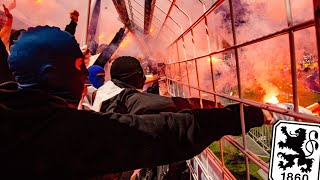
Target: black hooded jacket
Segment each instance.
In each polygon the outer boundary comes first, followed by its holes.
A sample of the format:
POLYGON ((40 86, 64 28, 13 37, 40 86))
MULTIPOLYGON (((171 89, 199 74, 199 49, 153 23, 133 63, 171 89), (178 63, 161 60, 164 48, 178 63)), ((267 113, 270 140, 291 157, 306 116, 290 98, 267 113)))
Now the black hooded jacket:
POLYGON ((65 31, 66 31, 70 33, 70 34, 74 36, 76 31, 77 23, 71 20, 69 24, 67 26, 66 24, 65 31))
MULTIPOLYGON (((107 100, 102 103, 100 112, 108 113, 115 112, 125 114, 129 113, 130 114, 136 114, 140 115, 145 114, 157 114, 163 112, 178 112, 187 109, 198 109, 201 107, 199 98, 191 98, 171 97, 167 97, 156 94, 141 92, 137 91, 135 88, 116 79, 112 79, 112 82, 119 87, 124 89, 122 92, 112 98, 107 100)), ((202 102, 203 108, 208 109, 216 107, 215 102, 203 99, 202 102)), ((222 105, 218 103, 217 106, 222 108, 222 105)))
MULTIPOLYGON (((84 179, 101 174, 118 172, 145 167, 150 167, 188 159, 200 153, 212 142, 219 139, 226 134, 237 135, 241 134, 238 106, 220 109, 202 110, 188 110, 178 113, 164 113, 148 115, 135 115, 112 113, 98 113, 90 111, 81 111, 69 107, 68 101, 39 90, 17 90, 15 83, 0 84, 0 179, 16 179, 20 177, 35 179, 84 179), (229 127, 230 123, 235 125, 229 127)), ((262 125, 263 121, 263 115, 261 110, 253 107, 246 107, 245 112, 247 128, 262 125)))

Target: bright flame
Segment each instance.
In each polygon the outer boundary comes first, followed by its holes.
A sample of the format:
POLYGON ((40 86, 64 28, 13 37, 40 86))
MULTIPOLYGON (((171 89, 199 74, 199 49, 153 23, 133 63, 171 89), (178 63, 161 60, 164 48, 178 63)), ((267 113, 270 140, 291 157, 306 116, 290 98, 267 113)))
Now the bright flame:
POLYGON ((267 103, 276 104, 280 103, 279 102, 277 98, 277 97, 272 95, 271 97, 269 96, 270 97, 266 96, 264 97, 264 101, 267 103))
POLYGON ((104 35, 102 34, 98 36, 99 41, 102 41, 100 40, 104 39, 104 35))
POLYGON ((123 40, 120 45, 119 47, 122 48, 126 47, 129 42, 130 41, 126 38, 124 39, 123 40))
POLYGON ((152 27, 151 27, 149 31, 150 31, 151 34, 153 31, 154 31, 152 27))
POLYGON ((212 58, 208 57, 207 60, 210 64, 210 60, 212 63, 215 63, 219 61, 219 59, 214 57, 210 57, 212 58))
POLYGON ((42 3, 43 0, 35 0, 35 3, 38 4, 42 3))

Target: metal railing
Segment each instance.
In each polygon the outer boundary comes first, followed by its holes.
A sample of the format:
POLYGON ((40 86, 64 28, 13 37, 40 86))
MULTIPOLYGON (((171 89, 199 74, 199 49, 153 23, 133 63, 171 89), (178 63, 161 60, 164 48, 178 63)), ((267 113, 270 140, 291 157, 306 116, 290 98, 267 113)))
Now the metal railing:
MULTIPOLYGON (((190 97, 192 89, 198 91, 200 99, 202 99, 202 92, 213 96, 213 100, 217 102, 218 97, 227 99, 241 103, 240 115, 242 130, 242 142, 237 141, 233 136, 225 136, 224 139, 234 146, 243 154, 246 168, 246 178, 250 180, 250 172, 249 165, 251 161, 266 173, 268 173, 269 165, 250 150, 249 151, 245 127, 243 105, 251 105, 263 109, 293 117, 297 120, 307 121, 315 123, 320 123, 320 118, 315 116, 299 113, 298 108, 299 104, 298 97, 298 90, 295 42, 294 32, 312 27, 316 28, 318 50, 319 49, 319 20, 315 12, 319 7, 319 3, 315 0, 314 3, 314 10, 315 18, 293 25, 290 0, 284 0, 288 27, 276 31, 263 36, 239 43, 237 39, 232 0, 217 0, 207 11, 204 7, 204 13, 194 22, 174 41, 169 45, 168 49, 175 52, 177 60, 171 60, 174 55, 170 55, 170 61, 166 62, 167 67, 166 71, 168 77, 167 82, 169 93, 174 96, 185 96, 187 87, 190 97), (290 55, 291 74, 294 111, 280 108, 273 105, 263 103, 250 100, 243 97, 243 88, 241 82, 240 62, 238 53, 241 48, 257 43, 278 37, 283 35, 288 36, 290 55), (210 40, 208 22, 208 16, 224 3, 228 1, 230 10, 233 44, 228 47, 212 51, 210 48, 210 40), (237 78, 237 85, 238 97, 215 91, 215 83, 212 60, 213 55, 232 51, 235 58, 235 66, 237 78), (203 21, 205 22, 206 35, 208 46, 208 53, 200 56, 196 56, 195 50, 194 32, 194 28, 200 26, 203 21), (210 69, 212 86, 212 90, 205 89, 200 87, 199 72, 197 63, 208 58, 210 59, 210 69), (191 70, 196 72, 195 80, 197 81, 197 86, 190 85, 190 73, 188 67, 188 62, 194 62, 196 67, 191 70), (187 34, 191 34, 193 49, 186 49, 184 42, 187 34), (184 59, 179 58, 179 41, 183 41, 182 52, 184 52, 184 59), (194 57, 186 59, 186 51, 193 51, 194 57), (188 81, 183 83, 182 72, 186 72, 188 81), (181 68, 185 66, 185 70, 181 68)), ((205 150, 205 159, 196 156, 189 164, 194 179, 201 179, 202 175, 207 179, 215 179, 210 174, 208 168, 209 162, 214 162, 219 165, 219 171, 224 179, 236 179, 225 166, 224 159, 223 141, 219 141, 220 159, 217 162, 217 158, 211 151, 205 150), (202 169, 200 172, 198 168, 202 169)), ((267 151, 270 151, 271 133, 271 126, 263 126, 263 127, 252 129, 248 134, 253 139, 262 147, 267 151)), ((166 20, 170 17, 170 13, 176 1, 173 1, 171 5, 168 13, 160 29, 159 34, 161 33, 162 27, 166 25, 166 20)), ((178 9, 188 17, 188 14, 179 7, 178 9)), ((319 50, 318 51, 318 64, 320 64, 319 55, 319 50)), ((205 7, 202 1, 199 2, 205 7)))

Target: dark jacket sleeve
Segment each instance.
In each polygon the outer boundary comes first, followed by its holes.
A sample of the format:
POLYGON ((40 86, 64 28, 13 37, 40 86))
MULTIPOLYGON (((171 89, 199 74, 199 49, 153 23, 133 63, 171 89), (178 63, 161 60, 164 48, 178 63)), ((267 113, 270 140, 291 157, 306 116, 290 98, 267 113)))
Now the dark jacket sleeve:
POLYGON ((71 20, 71 21, 67 26, 66 24, 65 31, 66 31, 70 33, 71 35, 75 35, 77 24, 77 23, 71 20))
MULTIPOLYGON (((59 162, 59 168, 66 168, 70 172, 91 175, 99 173, 117 172, 146 167, 152 167, 158 165, 189 159, 203 151, 212 142, 219 139, 225 134, 238 135, 241 133, 239 113, 239 107, 229 107, 231 108, 190 110, 178 113, 164 113, 149 115, 125 115, 113 113, 103 114, 85 111, 79 111, 72 109, 58 111, 58 116, 65 116, 58 121, 50 122, 49 133, 49 137, 45 139, 52 154, 48 157, 53 157, 55 162, 59 162)), ((263 115, 261 110, 253 107, 245 107, 245 116, 249 126, 261 126, 263 122, 263 115)))
POLYGON ((125 37, 125 29, 121 27, 114 37, 106 49, 104 49, 102 53, 99 56, 95 62, 94 65, 98 65, 104 68, 105 65, 110 59, 114 53, 118 48, 120 44, 125 37))
MULTIPOLYGON (((186 98, 176 97, 172 97, 172 100, 177 108, 179 108, 179 110, 188 109, 192 109, 201 108, 200 99, 201 98, 186 98)), ((203 108, 207 109, 211 108, 215 108, 215 106, 216 106, 214 101, 206 100, 207 99, 202 99, 202 102, 203 108)), ((223 106, 219 103, 218 102, 218 107, 222 107, 223 106)))
MULTIPOLYGON (((177 112, 186 109, 199 109, 200 107, 200 99, 198 98, 191 98, 171 97, 167 97, 149 93, 130 92, 126 92, 124 91, 119 95, 122 96, 126 96, 125 100, 121 100, 124 101, 128 110, 128 113, 135 114, 156 114, 162 112, 177 112)), ((202 101, 203 105, 203 108, 207 109, 210 108, 214 108, 215 106, 215 102, 203 99, 202 101)), ((102 108, 101 109, 103 113, 105 108, 104 107, 102 108)), ((120 99, 125 99, 121 97, 120 99)))

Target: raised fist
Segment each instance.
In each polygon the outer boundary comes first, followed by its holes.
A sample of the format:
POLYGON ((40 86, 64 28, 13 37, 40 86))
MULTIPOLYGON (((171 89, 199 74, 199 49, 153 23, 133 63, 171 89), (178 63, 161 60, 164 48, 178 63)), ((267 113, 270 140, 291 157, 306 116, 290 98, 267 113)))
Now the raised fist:
POLYGON ((78 22, 79 12, 76 10, 74 10, 69 13, 71 20, 77 23, 78 22))

